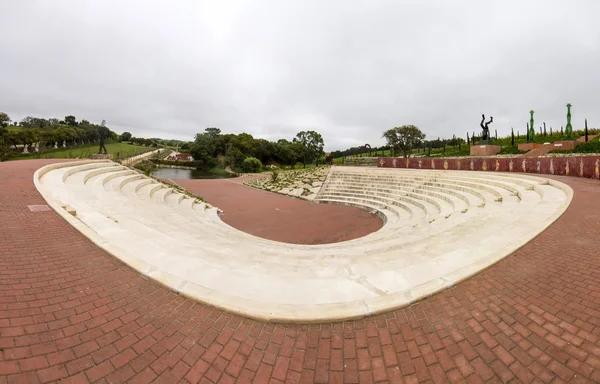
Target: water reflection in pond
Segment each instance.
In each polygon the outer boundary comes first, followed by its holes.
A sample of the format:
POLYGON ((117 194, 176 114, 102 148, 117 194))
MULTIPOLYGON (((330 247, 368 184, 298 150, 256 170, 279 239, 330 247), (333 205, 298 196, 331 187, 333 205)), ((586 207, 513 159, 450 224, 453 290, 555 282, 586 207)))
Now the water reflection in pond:
POLYGON ((215 179, 232 177, 232 176, 220 174, 216 174, 202 170, 193 170, 189 169, 171 168, 157 167, 152 169, 151 174, 152 176, 163 179, 215 179))

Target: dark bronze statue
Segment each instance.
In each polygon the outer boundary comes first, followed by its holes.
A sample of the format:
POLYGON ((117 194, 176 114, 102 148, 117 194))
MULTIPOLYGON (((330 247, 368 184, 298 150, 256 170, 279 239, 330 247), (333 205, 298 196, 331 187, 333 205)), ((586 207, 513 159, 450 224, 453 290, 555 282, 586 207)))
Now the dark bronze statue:
POLYGON ((99 150, 98 154, 102 154, 102 149, 104 152, 104 154, 107 154, 107 150, 104 144, 105 136, 108 132, 108 130, 105 126, 105 120, 103 120, 100 127, 98 131, 99 135, 99 150))
POLYGON ((367 144, 358 147, 360 154, 362 154, 368 151, 370 157, 371 155, 371 150, 372 150, 371 146, 367 143, 367 144))
POLYGON ((485 119, 485 115, 483 113, 482 116, 482 120, 480 124, 480 125, 482 129, 482 140, 489 140, 489 129, 488 125, 493 122, 493 117, 490 116, 490 120, 484 123, 485 119))

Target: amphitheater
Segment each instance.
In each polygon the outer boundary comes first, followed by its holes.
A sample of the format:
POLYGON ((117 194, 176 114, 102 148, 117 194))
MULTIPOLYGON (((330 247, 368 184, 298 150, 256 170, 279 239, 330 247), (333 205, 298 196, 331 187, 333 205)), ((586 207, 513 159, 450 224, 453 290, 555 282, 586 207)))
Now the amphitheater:
POLYGON ((566 175, 542 174, 535 166, 526 172, 417 170, 385 168, 332 168, 314 203, 242 185, 248 178, 213 180, 173 180, 186 190, 204 197, 212 206, 114 163, 47 159, 1 162, 0 174, 0 382, 17 383, 81 382, 136 383, 449 383, 596 383, 600 382, 600 210, 596 167, 600 160, 594 157, 555 161, 553 170, 579 169, 566 175))
POLYGON ((72 225, 96 244, 144 275, 183 295, 243 316, 274 322, 316 322, 354 319, 399 309, 458 283, 499 261, 524 245, 555 221, 567 208, 574 193, 568 185, 553 179, 517 174, 454 171, 347 167, 332 167, 314 202, 360 207, 381 217, 384 223, 382 229, 363 237, 338 243, 315 245, 297 245, 268 240, 247 234, 223 223, 219 209, 137 172, 110 161, 81 161, 46 165, 34 174, 34 183, 47 202, 72 225))

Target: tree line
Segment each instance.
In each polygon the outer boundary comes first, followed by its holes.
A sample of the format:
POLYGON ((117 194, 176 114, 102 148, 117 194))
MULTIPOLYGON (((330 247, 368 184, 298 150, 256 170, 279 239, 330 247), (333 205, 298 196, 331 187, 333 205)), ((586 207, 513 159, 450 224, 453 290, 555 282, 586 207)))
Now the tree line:
POLYGON ((106 140, 113 140, 117 139, 118 135, 106 127, 92 123, 86 120, 77 121, 75 116, 70 115, 61 120, 54 118, 25 117, 20 122, 12 121, 6 113, 0 113, 0 144, 11 147, 16 150, 21 146, 27 145, 29 147, 33 146, 35 143, 39 143, 40 149, 47 147, 52 147, 56 144, 61 145, 64 143, 69 146, 86 143, 98 142, 102 129, 106 140), (12 126, 21 128, 19 129, 8 129, 12 126))
POLYGON ((54 118, 44 118, 29 116, 24 118, 20 121, 13 121, 5 112, 0 112, 0 161, 10 157, 17 153, 26 145, 30 150, 37 144, 39 152, 59 147, 70 147, 78 145, 97 143, 102 133, 105 141, 127 141, 137 145, 158 146, 157 139, 139 138, 133 137, 131 133, 125 131, 120 135, 106 127, 83 119, 79 121, 72 115, 66 116, 62 119, 54 118))
POLYGON ((232 134, 223 134, 219 128, 210 127, 197 134, 194 141, 190 146, 190 152, 194 159, 202 162, 206 168, 211 168, 220 163, 223 166, 229 166, 233 169, 241 166, 246 158, 255 158, 263 164, 274 163, 293 166, 297 163, 302 163, 304 167, 308 164, 315 162, 318 164, 323 161, 324 153, 323 149, 324 143, 322 135, 315 131, 301 131, 291 140, 281 139, 277 141, 269 141, 265 139, 255 138, 248 133, 232 134))
POLYGON ((417 127, 413 125, 405 125, 384 131, 383 136, 386 140, 386 145, 372 148, 367 144, 362 146, 354 147, 341 151, 340 150, 331 152, 332 158, 369 154, 377 156, 380 151, 383 156, 383 152, 391 149, 395 153, 403 153, 406 158, 413 150, 426 149, 437 149, 449 146, 459 147, 467 142, 463 138, 459 138, 454 135, 451 139, 439 139, 425 140, 426 135, 417 127))

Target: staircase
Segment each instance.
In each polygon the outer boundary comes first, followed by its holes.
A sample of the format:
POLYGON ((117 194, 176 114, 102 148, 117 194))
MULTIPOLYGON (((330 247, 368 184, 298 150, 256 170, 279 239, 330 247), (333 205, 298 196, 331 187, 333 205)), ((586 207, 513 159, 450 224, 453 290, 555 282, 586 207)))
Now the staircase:
MULTIPOLYGON (((536 158, 544 155, 548 153, 552 150, 558 148, 551 144, 546 144, 532 150, 521 156, 521 157, 526 158, 536 158)), ((585 136, 581 136, 575 141, 578 143, 585 143, 585 136)), ((590 141, 600 135, 588 135, 588 141, 590 141)))
POLYGON ((521 157, 528 158, 536 158, 538 157, 546 154, 552 150, 555 149, 554 144, 546 144, 532 150, 521 156, 521 157))

